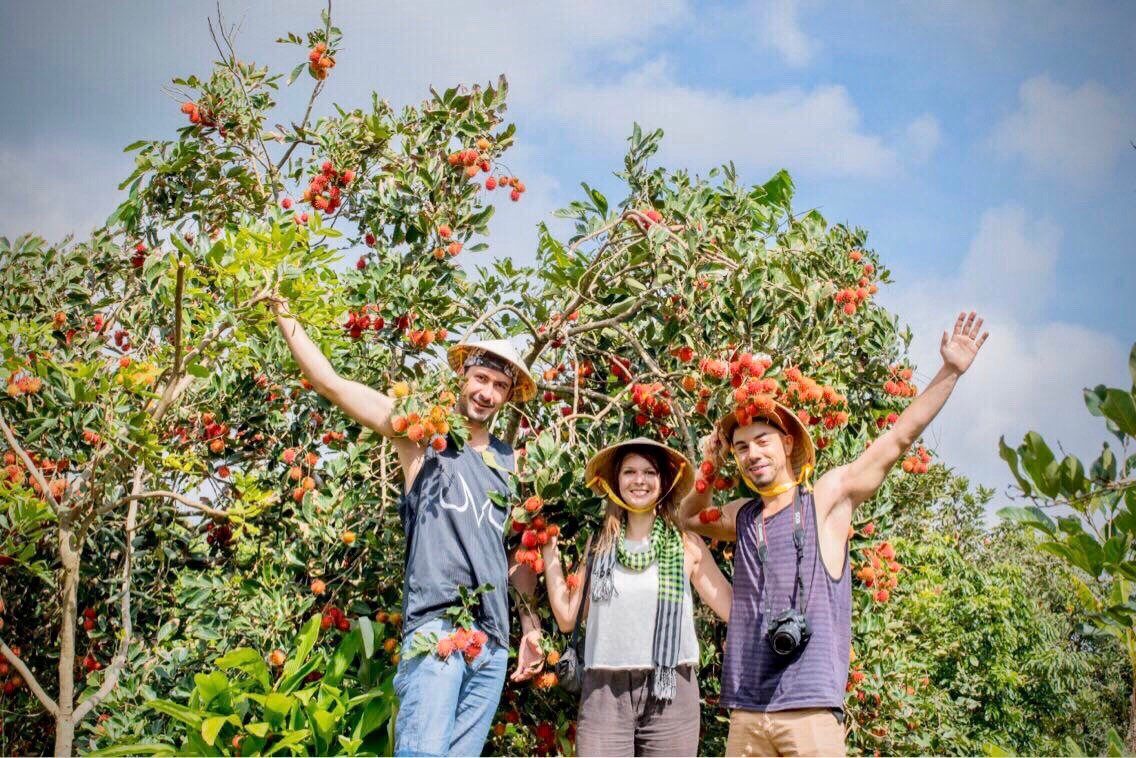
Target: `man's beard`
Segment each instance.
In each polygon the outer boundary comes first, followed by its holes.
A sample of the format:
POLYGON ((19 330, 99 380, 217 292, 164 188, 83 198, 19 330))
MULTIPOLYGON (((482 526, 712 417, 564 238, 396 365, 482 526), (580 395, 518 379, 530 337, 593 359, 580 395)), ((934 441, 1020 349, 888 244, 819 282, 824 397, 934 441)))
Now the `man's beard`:
POLYGON ((484 426, 488 426, 492 421, 495 415, 499 409, 494 409, 483 417, 476 416, 471 413, 471 408, 475 408, 478 414, 485 413, 482 409, 473 404, 465 397, 460 397, 458 404, 458 411, 470 422, 484 426))

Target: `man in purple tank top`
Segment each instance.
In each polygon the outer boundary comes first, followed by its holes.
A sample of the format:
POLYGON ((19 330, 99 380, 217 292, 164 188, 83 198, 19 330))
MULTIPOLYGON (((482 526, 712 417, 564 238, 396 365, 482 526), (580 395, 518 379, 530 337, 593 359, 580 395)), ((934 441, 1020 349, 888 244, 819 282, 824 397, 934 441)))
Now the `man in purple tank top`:
POLYGON ((816 460, 813 445, 805 426, 790 409, 779 404, 765 416, 740 425, 732 413, 720 421, 716 432, 703 441, 708 460, 732 453, 746 482, 759 497, 734 500, 723 508, 719 520, 705 523, 697 517, 710 503, 711 493, 692 490, 682 504, 681 516, 689 529, 712 539, 737 541, 734 560, 733 593, 721 681, 721 705, 732 710, 726 755, 844 755, 843 702, 851 648, 851 588, 847 542, 855 507, 874 496, 889 471, 943 407, 962 374, 966 372, 988 335, 982 331, 982 320, 972 313, 959 315, 951 335, 944 332, 941 343, 942 367, 887 432, 877 439, 855 461, 824 473, 809 493, 805 488, 816 460))

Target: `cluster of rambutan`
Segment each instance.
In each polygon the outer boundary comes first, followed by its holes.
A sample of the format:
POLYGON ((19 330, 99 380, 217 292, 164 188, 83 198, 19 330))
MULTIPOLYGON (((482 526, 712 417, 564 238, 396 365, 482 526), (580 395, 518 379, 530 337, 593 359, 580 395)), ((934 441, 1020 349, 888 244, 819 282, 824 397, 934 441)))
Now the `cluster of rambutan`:
POLYGON ((893 547, 889 542, 885 541, 873 548, 866 548, 863 552, 864 562, 855 572, 856 578, 863 582, 865 587, 874 589, 873 598, 876 602, 885 603, 890 599, 890 591, 895 589, 898 584, 898 574, 903 567, 896 560, 896 555, 893 547))
POLYGON ((460 414, 455 413, 456 397, 452 391, 444 390, 439 394, 435 403, 429 403, 413 395, 410 385, 406 382, 400 381, 391 386, 390 394, 395 400, 395 411, 391 419, 391 427, 397 435, 405 435, 411 442, 419 443, 425 440, 436 451, 441 452, 447 448, 447 437, 454 425, 460 422, 460 414))

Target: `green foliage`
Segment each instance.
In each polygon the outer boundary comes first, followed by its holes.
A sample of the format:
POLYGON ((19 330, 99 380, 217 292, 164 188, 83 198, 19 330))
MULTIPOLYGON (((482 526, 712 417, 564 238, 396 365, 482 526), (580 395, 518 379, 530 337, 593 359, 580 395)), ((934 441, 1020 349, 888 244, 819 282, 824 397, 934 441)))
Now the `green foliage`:
MULTIPOLYGON (((793 368, 846 399, 847 420, 808 413, 824 469, 853 459, 908 401, 887 386, 905 369, 909 335, 871 295, 890 278, 863 231, 792 212, 793 182, 783 171, 762 184, 745 184, 729 164, 702 177, 652 164, 663 134, 632 129, 617 198, 588 187, 558 215, 571 223, 567 236, 539 226, 536 266, 481 258, 497 207, 480 174, 504 177, 516 129, 505 121, 507 82, 434 91, 421 105, 397 110, 375 95, 367 107, 279 114, 276 89, 313 77, 312 104, 326 81, 303 62, 286 78, 231 54, 204 76, 174 82, 205 118, 180 129, 175 139, 138 142, 126 199, 92 240, 51 244, 32 237, 0 241, 0 353, 11 387, 0 408, 16 443, 48 481, 47 493, 13 448, 0 482, 0 585, 7 623, 0 632, 48 691, 71 661, 83 719, 74 751, 230 753, 238 736, 242 751, 380 753, 390 748, 391 678, 399 650, 404 537, 396 502, 404 487, 392 445, 345 416, 303 379, 262 302, 278 291, 341 375, 382 390, 405 380, 412 392, 399 411, 423 413, 453 385, 443 353, 454 341, 479 336, 512 339, 540 381, 538 401, 504 411, 495 431, 520 452, 517 488, 503 502, 512 510, 536 494, 571 563, 598 522, 603 503, 583 485, 583 464, 598 448, 639 433, 657 437, 695 458, 698 439, 734 404, 732 379, 700 368, 701 361, 737 362, 744 353, 769 355, 768 377, 786 391, 793 368), (647 416, 635 401, 636 387, 658 384, 663 403, 647 416), (316 207, 313 190, 331 182, 340 195, 334 211, 316 207), (459 154, 472 150, 491 168, 470 175, 459 154), (288 651, 281 672, 263 665, 276 647, 288 651), (81 551, 74 567, 64 563, 65 545, 81 551)), ((903 558, 890 601, 858 583, 855 649, 865 680, 849 696, 851 746, 855 751, 975 752, 987 743, 1047 751, 1069 736, 1095 749, 1106 744, 1077 714, 1115 714, 1117 693, 1106 685, 1117 651, 1094 638, 1068 642, 1069 586, 1047 553, 1045 571, 1021 568, 1039 556, 1029 547, 1001 555, 979 515, 990 496, 934 465, 926 475, 895 472, 859 514, 851 551, 858 568, 890 538, 903 558), (1038 587, 1059 599, 1042 609, 1033 604, 1038 587)), ((562 691, 507 688, 489 750, 510 754, 571 752, 576 701, 562 691)), ((3 698, 0 752, 43 753, 65 732, 22 686, 3 698)), ((706 753, 722 751, 726 721, 716 707, 724 629, 699 610, 706 753)), ((1090 491, 1131 471, 1110 452, 1085 474, 1047 461, 1038 445, 1026 472, 1090 491)), ((281 41, 338 52, 342 34, 324 17, 322 27, 281 41)), ((1121 435, 1130 423, 1124 400, 1106 391, 1089 400, 1121 435)), ((1065 545, 1073 527, 1058 521, 1047 541, 1065 545)), ((733 548, 716 544, 714 553, 727 568, 733 548)), ((1100 542, 1102 567, 1118 547, 1100 542)))
POLYGON ((286 660, 274 676, 261 654, 252 648, 236 648, 215 660, 215 670, 194 675, 194 686, 185 705, 166 699, 151 699, 145 706, 170 718, 161 740, 120 745, 100 751, 94 755, 228 755, 289 753, 303 745, 322 755, 388 754, 393 743, 393 719, 398 707, 393 690, 393 667, 373 657, 375 628, 363 617, 330 654, 315 646, 320 633, 320 616, 313 616, 303 627, 293 644, 290 656, 278 651, 286 660))
MULTIPOLYGON (((1130 667, 1136 670, 1136 456, 1131 446, 1136 437, 1136 344, 1128 360, 1134 383, 1128 390, 1098 386, 1083 393, 1088 412, 1104 420, 1105 427, 1120 443, 1117 451, 1105 441, 1100 455, 1087 469, 1079 458, 1068 454, 1059 462, 1047 442, 1035 432, 1029 432, 1016 450, 1000 440, 1000 452, 1025 495, 1034 500, 1035 506, 1002 508, 1000 515, 1041 535, 1040 548, 1058 557, 1076 571, 1073 579, 1078 601, 1091 630, 1116 636, 1126 650, 1130 667), (1052 518, 1044 509, 1055 507, 1069 514, 1052 518)), ((1133 749, 1136 725, 1130 725, 1128 749, 1133 749)), ((1133 689, 1136 698, 1136 679, 1131 680, 1133 689)), ((1129 718, 1136 719, 1136 710, 1129 718)))

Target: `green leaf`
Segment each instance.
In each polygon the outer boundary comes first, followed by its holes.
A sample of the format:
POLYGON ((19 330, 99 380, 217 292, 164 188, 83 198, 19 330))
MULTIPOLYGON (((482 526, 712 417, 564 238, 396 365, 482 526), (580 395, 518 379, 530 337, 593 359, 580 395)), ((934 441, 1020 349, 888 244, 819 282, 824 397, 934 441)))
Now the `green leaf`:
POLYGON ((274 755, 289 747, 299 744, 307 740, 310 734, 310 730, 306 729, 302 729, 288 732, 280 741, 273 745, 269 751, 264 755, 274 755))
POLYGON ((1085 405, 1091 414, 1098 417, 1102 416, 1101 406, 1106 396, 1108 388, 1103 385, 1099 385, 1092 389, 1085 389, 1083 394, 1085 405))
POLYGON ((186 372, 192 376, 199 378, 207 378, 211 375, 211 371, 207 368, 195 362, 186 365, 185 368, 186 372))
POLYGON ((296 638, 294 654, 285 665, 282 673, 286 677, 295 672, 305 662, 315 643, 320 631, 320 614, 315 614, 304 625, 296 638))
POLYGON ((258 652, 249 648, 238 648, 217 659, 215 663, 220 669, 227 670, 235 668, 248 674, 261 684, 263 690, 267 690, 269 686, 269 675, 268 668, 258 652))
POLYGON ((1059 468, 1060 482, 1060 491, 1067 495, 1075 495, 1086 489, 1088 484, 1085 478, 1083 465, 1079 459, 1069 454, 1062 461, 1059 468))
POLYGON ((227 677, 220 671, 214 671, 208 674, 194 674, 194 680, 197 691, 201 698, 201 702, 202 706, 208 706, 217 696, 226 691, 229 687, 229 682, 227 677))
POLYGON ((1013 475, 1026 496, 1031 495, 1032 491, 1031 484, 1022 475, 1019 470, 1018 460, 1018 456, 1015 450, 1007 445, 1004 436, 999 439, 999 453, 1001 458, 1006 461, 1010 468, 1013 475))
POLYGON ((342 735, 338 735, 337 739, 347 755, 355 755, 358 751, 363 741, 360 739, 348 739, 342 735))
POLYGON ((1001 518, 1018 522, 1042 531, 1052 537, 1056 531, 1054 521, 1037 506, 1029 506, 1027 507, 1005 507, 996 512, 1001 518))
POLYGON ((1136 437, 1136 400, 1130 392, 1117 389, 1108 389, 1104 400, 1101 405, 1101 410, 1105 417, 1114 422, 1121 432, 1132 437, 1136 437))
POLYGON ((1127 549, 1129 538, 1119 534, 1115 534, 1104 543, 1103 550, 1103 560, 1106 565, 1106 570, 1110 569, 1124 560, 1127 549))
POLYGON ((1129 368, 1132 381, 1134 386, 1136 386, 1136 343, 1134 343, 1129 355, 1129 368))
POLYGON ((214 716, 204 720, 201 727, 201 734, 202 738, 208 745, 213 746, 220 731, 226 723, 234 723, 235 726, 239 726, 240 722, 234 714, 229 716, 214 716))
POLYGON ((195 730, 199 729, 203 718, 196 712, 185 706, 166 700, 159 699, 150 701, 146 704, 151 708, 180 721, 187 724, 195 730))
POLYGON ((1107 482, 1111 482, 1116 479, 1117 471, 1117 460, 1110 447, 1105 443, 1100 455, 1090 468, 1090 476, 1095 480, 1107 482))
POLYGON ((369 617, 361 615, 358 619, 360 633, 362 641, 365 656, 369 659, 373 657, 374 651, 375 631, 372 623, 369 617))
POLYGON ((264 699, 264 710, 265 720, 275 727, 280 728, 285 722, 285 720, 296 703, 296 699, 292 696, 279 693, 269 693, 264 699))
POLYGON ((340 682, 351 662, 355 657, 361 645, 361 638, 360 631, 357 627, 344 637, 334 654, 323 679, 325 683, 334 685, 340 682))
POLYGON ((1055 465, 1055 456, 1045 440, 1037 432, 1031 431, 1026 434, 1023 443, 1018 449, 1022 464, 1035 484, 1046 496, 1053 497, 1058 494, 1058 478, 1055 465))

